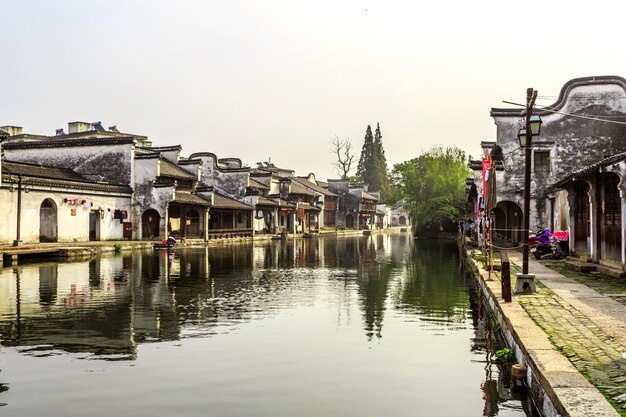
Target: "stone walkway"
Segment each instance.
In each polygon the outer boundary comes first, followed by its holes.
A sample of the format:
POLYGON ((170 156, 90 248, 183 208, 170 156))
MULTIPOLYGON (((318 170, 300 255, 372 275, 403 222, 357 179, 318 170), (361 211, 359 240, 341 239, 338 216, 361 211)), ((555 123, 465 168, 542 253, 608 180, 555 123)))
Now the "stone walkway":
MULTIPOLYGON (((557 351, 561 352, 582 375, 602 393, 621 416, 626 416, 626 359, 622 356, 626 351, 626 306, 618 302, 606 294, 602 294, 591 288, 542 265, 533 259, 529 259, 529 271, 537 276, 537 294, 515 295, 513 301, 517 301, 532 319, 545 333, 557 351)), ((521 253, 510 251, 510 258, 515 267, 521 264, 521 253)))

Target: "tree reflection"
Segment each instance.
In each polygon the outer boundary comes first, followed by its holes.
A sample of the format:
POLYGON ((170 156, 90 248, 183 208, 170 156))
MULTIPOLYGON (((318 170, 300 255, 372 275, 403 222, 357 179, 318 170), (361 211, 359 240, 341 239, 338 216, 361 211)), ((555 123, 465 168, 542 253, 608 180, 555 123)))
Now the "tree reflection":
MULTIPOLYGON (((390 263, 385 262, 376 258, 376 246, 373 239, 368 238, 358 241, 358 249, 355 255, 359 260, 359 268, 358 279, 360 299, 363 305, 364 328, 369 341, 374 337, 381 338, 386 301, 389 287, 390 273, 393 267, 390 263)), ((385 248, 380 248, 383 252, 385 248)))
POLYGON ((413 246, 413 253, 406 262, 406 272, 395 296, 395 301, 398 308, 411 312, 425 319, 431 319, 432 323, 443 327, 456 325, 465 321, 468 309, 468 294, 463 281, 460 277, 456 268, 458 255, 455 242, 444 243, 435 245, 428 241, 420 240, 413 246))
POLYGON ((0 294, 10 304, 21 308, 21 314, 3 315, 0 324, 4 344, 31 346, 34 350, 57 348, 72 352, 87 352, 106 357, 132 359, 136 354, 136 344, 215 334, 217 326, 226 326, 274 314, 281 309, 291 308, 309 298, 312 303, 317 294, 301 292, 315 285, 315 279, 330 279, 329 271, 346 271, 337 274, 352 280, 337 289, 348 294, 356 290, 362 315, 365 334, 368 339, 380 338, 389 301, 397 308, 426 320, 433 317, 445 319, 441 323, 453 323, 463 320, 467 310, 467 296, 449 258, 456 253, 453 247, 414 242, 409 235, 375 235, 355 238, 318 238, 212 247, 126 253, 122 256, 97 258, 88 262, 54 263, 22 268, 22 284, 30 288, 32 280, 36 282, 37 299, 20 299, 19 294, 0 294), (298 289, 298 299, 291 296, 298 289))

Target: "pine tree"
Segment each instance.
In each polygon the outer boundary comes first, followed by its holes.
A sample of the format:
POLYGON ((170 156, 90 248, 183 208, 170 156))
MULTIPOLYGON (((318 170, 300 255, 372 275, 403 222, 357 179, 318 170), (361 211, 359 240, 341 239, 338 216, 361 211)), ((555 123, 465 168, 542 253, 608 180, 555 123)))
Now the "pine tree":
POLYGON ((374 144, 373 143, 373 136, 370 125, 368 125, 366 131, 364 142, 361 152, 359 162, 358 162, 356 175, 359 179, 365 183, 369 183, 369 180, 371 180, 372 164, 372 157, 374 144))
POLYGON ((382 136, 379 123, 377 123, 374 139, 374 152, 373 152, 376 165, 376 178, 375 182, 377 187, 371 189, 381 191, 381 198, 384 200, 388 194, 389 190, 389 185, 387 167, 387 163, 382 143, 382 136))
POLYGON ((379 123, 377 125, 376 133, 373 137, 370 124, 367 128, 364 143, 361 153, 357 169, 357 176, 359 180, 368 185, 369 191, 381 191, 381 199, 384 200, 387 196, 389 191, 387 167, 387 163, 382 144, 382 136, 379 123))

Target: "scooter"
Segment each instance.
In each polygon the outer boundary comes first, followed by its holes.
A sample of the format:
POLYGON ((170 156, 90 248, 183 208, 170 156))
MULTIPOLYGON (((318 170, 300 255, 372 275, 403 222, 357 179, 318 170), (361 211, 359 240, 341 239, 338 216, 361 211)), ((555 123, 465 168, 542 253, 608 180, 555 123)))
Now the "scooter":
POLYGON ((540 228, 536 234, 530 233, 528 242, 530 251, 538 261, 544 255, 548 255, 555 259, 559 259, 566 256, 566 253, 563 249, 561 239, 551 233, 550 228, 542 229, 540 228))
POLYGON ((559 259, 566 256, 566 253, 563 248, 562 241, 557 238, 556 236, 552 235, 550 239, 550 244, 552 251, 551 255, 553 259, 559 259))
POLYGON ((553 254, 553 249, 550 238, 551 234, 550 228, 543 229, 539 228, 538 232, 534 233, 529 233, 528 241, 529 249, 536 259, 541 259, 542 255, 553 254))

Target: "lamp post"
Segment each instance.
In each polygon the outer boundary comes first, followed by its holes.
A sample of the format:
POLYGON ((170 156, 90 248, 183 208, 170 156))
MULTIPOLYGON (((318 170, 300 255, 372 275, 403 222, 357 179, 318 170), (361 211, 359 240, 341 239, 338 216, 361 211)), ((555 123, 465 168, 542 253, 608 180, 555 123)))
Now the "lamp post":
POLYGON ((16 238, 13 242, 13 246, 20 246, 21 242, 21 211, 22 201, 21 203, 22 197, 22 174, 18 174, 17 197, 17 213, 16 234, 16 238))
POLYGON ((539 135, 542 122, 540 116, 532 114, 537 95, 537 91, 532 88, 528 88, 526 108, 522 111, 522 115, 525 116, 525 126, 518 132, 518 137, 521 147, 525 149, 524 197, 523 224, 523 253, 522 274, 518 274, 518 283, 516 286, 516 292, 524 292, 528 290, 534 291, 534 275, 528 273, 529 246, 528 245, 530 205, 530 188, 532 145, 532 137, 539 135))

